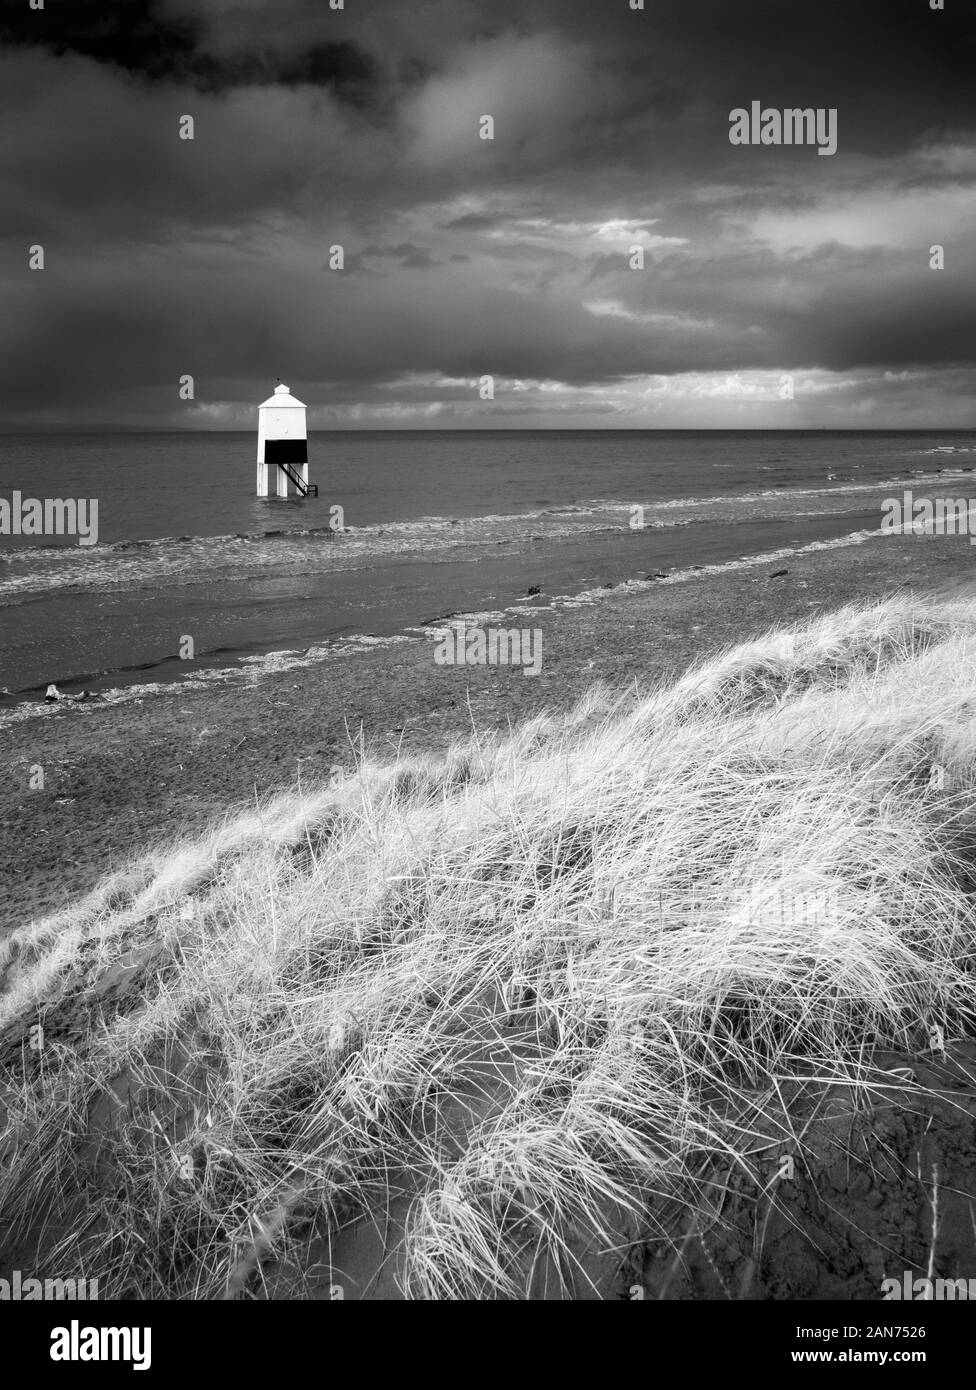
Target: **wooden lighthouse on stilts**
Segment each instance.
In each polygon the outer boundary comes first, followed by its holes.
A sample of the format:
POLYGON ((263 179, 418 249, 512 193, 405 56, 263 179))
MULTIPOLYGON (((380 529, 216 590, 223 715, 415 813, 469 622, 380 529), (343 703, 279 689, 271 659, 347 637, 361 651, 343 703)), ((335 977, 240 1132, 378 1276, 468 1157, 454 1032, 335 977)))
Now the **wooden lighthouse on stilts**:
POLYGON ((279 383, 274 394, 259 407, 256 486, 258 497, 270 497, 270 478, 274 477, 277 498, 288 498, 290 482, 300 497, 319 495, 317 486, 308 484, 306 406, 291 395, 287 386, 279 383))

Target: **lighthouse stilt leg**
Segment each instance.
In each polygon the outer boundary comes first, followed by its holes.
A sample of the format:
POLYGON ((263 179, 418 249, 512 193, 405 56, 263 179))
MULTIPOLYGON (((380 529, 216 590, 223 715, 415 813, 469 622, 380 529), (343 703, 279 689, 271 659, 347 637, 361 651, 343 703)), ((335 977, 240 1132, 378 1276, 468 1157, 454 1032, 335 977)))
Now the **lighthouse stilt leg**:
POLYGON ((256 495, 259 497, 267 497, 269 494, 268 465, 258 461, 256 472, 256 495))
POLYGON ((279 467, 275 470, 277 474, 277 494, 278 498, 287 498, 288 494, 288 477, 284 469, 279 467))
POLYGON ((309 477, 309 466, 307 461, 301 465, 299 470, 301 478, 307 492, 309 477))

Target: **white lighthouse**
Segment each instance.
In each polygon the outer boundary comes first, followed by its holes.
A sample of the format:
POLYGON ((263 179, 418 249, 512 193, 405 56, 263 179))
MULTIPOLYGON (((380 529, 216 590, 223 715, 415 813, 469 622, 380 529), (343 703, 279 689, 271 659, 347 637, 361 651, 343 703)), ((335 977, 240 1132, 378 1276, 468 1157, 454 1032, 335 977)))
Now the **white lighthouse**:
POLYGON ((291 395, 287 385, 278 384, 274 394, 259 407, 256 484, 258 497, 268 497, 270 493, 270 473, 276 474, 276 493, 279 498, 287 498, 289 481, 301 496, 317 495, 317 487, 309 487, 307 445, 306 406, 291 395))

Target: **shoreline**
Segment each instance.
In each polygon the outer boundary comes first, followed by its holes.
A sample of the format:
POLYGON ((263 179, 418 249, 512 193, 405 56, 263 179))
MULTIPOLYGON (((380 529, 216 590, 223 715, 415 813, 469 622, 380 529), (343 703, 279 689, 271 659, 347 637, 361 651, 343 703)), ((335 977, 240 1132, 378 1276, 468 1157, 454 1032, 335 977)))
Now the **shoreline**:
POLYGON ((473 729, 505 728, 543 711, 569 709, 593 683, 649 689, 718 649, 855 601, 869 602, 906 587, 924 593, 967 584, 972 575, 972 552, 966 536, 879 537, 866 543, 792 552, 789 557, 674 581, 625 585, 577 598, 566 606, 524 609, 522 621, 544 633, 541 674, 526 678, 518 667, 453 667, 434 664, 436 628, 414 641, 335 647, 308 663, 249 675, 221 685, 185 681, 167 688, 167 699, 134 694, 124 702, 42 707, 44 717, 7 722, 4 752, 0 854, 9 881, 8 908, 0 934, 60 908, 133 856, 175 836, 200 832, 213 820, 276 791, 326 781, 332 768, 349 768, 361 754, 390 758, 423 749, 437 752, 473 729), (29 786, 39 767, 43 772, 43 788, 29 786))
MULTIPOLYGON (((173 653, 147 661, 71 674, 48 673, 38 681, 0 693, 0 730, 16 719, 33 717, 44 710, 37 698, 52 684, 64 688, 69 701, 79 697, 70 687, 81 687, 112 705, 132 699, 170 693, 173 687, 198 687, 244 682, 252 674, 258 677, 327 660, 337 651, 356 650, 428 638, 441 620, 482 620, 486 612, 457 608, 433 617, 391 622, 387 614, 374 622, 379 632, 330 632, 295 646, 282 647, 279 642, 257 641, 241 646, 221 646, 205 651, 188 663, 173 653), (159 677, 151 681, 139 681, 140 674, 152 672, 159 677)), ((494 622, 578 607, 600 597, 609 589, 635 594, 652 590, 662 583, 682 583, 777 563, 811 551, 836 549, 873 540, 876 531, 842 529, 839 535, 828 535, 725 559, 706 559, 693 565, 669 565, 665 559, 645 557, 637 575, 615 570, 617 577, 594 588, 578 588, 569 593, 555 593, 537 584, 526 584, 525 592, 487 610, 494 622), (531 604, 524 601, 533 594, 539 595, 531 604)), ((559 566, 559 556, 552 551, 547 559, 530 568, 523 568, 523 580, 543 579, 559 566)), ((653 536, 658 526, 653 522, 646 533, 653 536)), ((565 582, 565 566, 561 566, 559 582, 565 582)), ((854 518, 842 518, 845 529, 854 518)), ((585 568, 602 567, 591 560, 585 568)), ((485 595, 484 604, 498 595, 485 595)))
MULTIPOLYGON (((320 509, 281 503, 289 515, 266 515, 236 495, 230 512, 177 515, 163 496, 160 535, 146 537, 134 492, 115 519, 121 535, 82 553, 74 546, 23 546, 0 554, 4 602, 0 617, 4 657, 0 696, 0 729, 16 705, 42 694, 50 683, 114 698, 116 689, 185 678, 175 635, 194 634, 197 672, 221 684, 233 668, 276 664, 280 649, 302 652, 355 636, 389 638, 424 622, 428 614, 482 607, 508 609, 536 590, 569 597, 586 588, 679 571, 693 561, 733 569, 748 556, 754 563, 786 556, 808 544, 843 544, 846 536, 876 532, 890 493, 912 486, 962 487, 976 465, 959 463, 976 448, 966 440, 914 451, 905 445, 846 449, 828 463, 809 442, 790 450, 762 442, 718 461, 707 448, 676 476, 670 450, 650 450, 647 457, 611 450, 605 468, 581 472, 584 447, 569 458, 570 482, 557 482, 552 454, 542 456, 540 470, 521 460, 503 500, 482 486, 471 499, 454 494, 450 478, 427 462, 419 495, 379 494, 374 483, 360 488, 340 463, 332 491, 347 495, 340 536, 320 509)), ((217 452, 215 481, 228 464, 217 452)))
POLYGON ((691 577, 689 551, 709 571, 774 560, 808 546, 839 545, 875 530, 876 510, 854 510, 797 519, 778 515, 727 524, 719 518, 651 522, 634 530, 626 522, 574 532, 551 531, 490 539, 462 538, 452 521, 450 544, 401 548, 378 558, 359 553, 357 536, 312 548, 306 569, 239 571, 207 582, 200 574, 190 583, 165 578, 147 598, 148 574, 131 573, 132 596, 122 584, 88 590, 84 585, 43 589, 0 613, 0 629, 6 639, 4 693, 0 695, 0 728, 6 721, 3 713, 45 691, 49 684, 91 689, 107 698, 146 681, 166 685, 207 670, 216 683, 262 663, 274 668, 282 648, 292 655, 320 651, 339 641, 410 634, 431 621, 425 615, 485 608, 517 611, 530 592, 556 596, 552 602, 573 604, 582 589, 636 582, 663 569, 673 578, 691 577), (190 668, 173 648, 173 632, 198 633, 199 650, 190 668), (16 622, 16 613, 30 611, 34 621, 29 629, 16 622))

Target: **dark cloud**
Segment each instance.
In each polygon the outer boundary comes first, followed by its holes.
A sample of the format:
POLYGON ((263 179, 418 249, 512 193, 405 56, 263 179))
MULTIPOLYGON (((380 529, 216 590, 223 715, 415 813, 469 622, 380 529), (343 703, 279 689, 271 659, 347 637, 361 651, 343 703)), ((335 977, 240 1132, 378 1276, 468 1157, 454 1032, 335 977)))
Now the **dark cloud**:
POLYGON ((124 5, 105 4, 100 0, 71 0, 70 5, 52 3, 39 12, 18 0, 0 0, 0 43, 5 47, 25 47, 45 51, 54 55, 75 54, 143 75, 148 81, 200 75, 207 63, 196 49, 197 30, 188 20, 163 19, 155 0, 127 0, 124 5))
POLYGON ((8 420, 19 423, 118 413, 159 424, 180 418, 173 382, 190 371, 216 413, 263 397, 269 376, 307 381, 336 422, 345 408, 461 406, 483 372, 520 382, 522 409, 545 413, 552 383, 598 415, 621 385, 706 374, 811 370, 848 399, 932 410, 941 376, 951 394, 976 353, 976 106, 971 75, 976 16, 956 0, 937 13, 920 0, 748 0, 650 0, 644 13, 594 0, 374 1, 334 11, 322 0, 73 0, 35 13, 19 0, 0 0, 0 99, 6 136, 0 151, 0 262, 6 311, 0 323, 0 390, 8 420), (838 107, 839 153, 730 146, 728 112, 755 99, 768 106, 838 107), (27 247, 44 243, 47 269, 27 271, 27 247), (928 269, 929 245, 946 244, 946 271, 928 269), (345 271, 329 270, 329 247, 343 245, 345 271), (494 116, 495 141, 478 138, 482 115, 494 116), (195 119, 194 141, 177 138, 181 116, 195 119), (634 246, 643 248, 644 270, 630 269, 634 246))
POLYGON ((392 260, 403 267, 415 269, 431 269, 439 263, 432 257, 428 248, 406 242, 391 246, 385 246, 370 244, 364 247, 356 256, 356 260, 359 264, 368 259, 392 260))
MULTIPOLYGON (((206 6, 178 7, 161 0, 129 0, 115 6, 100 0, 71 0, 70 4, 53 3, 42 11, 32 11, 20 0, 0 0, 0 44, 56 55, 77 55, 126 72, 145 82, 180 84, 206 93, 236 86, 311 84, 330 88, 343 98, 356 102, 367 101, 376 66, 366 53, 345 39, 313 41, 295 51, 283 50, 273 43, 214 52, 207 45, 206 6)), ((222 22, 232 24, 234 12, 228 7, 222 22)), ((271 26, 272 11, 262 10, 262 18, 271 26)))
POLYGON ((397 248, 395 252, 402 267, 427 270, 435 267, 438 263, 426 248, 414 246, 408 243, 397 248))
POLYGON ((487 214, 475 213, 469 213, 453 219, 444 224, 445 230, 460 231, 483 231, 492 229, 503 224, 504 218, 487 214))

